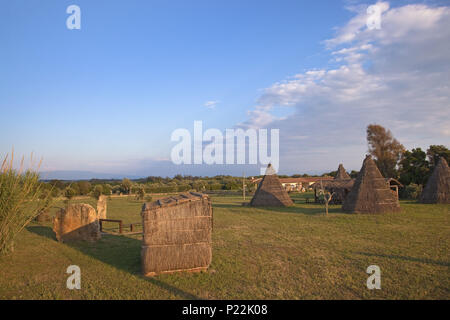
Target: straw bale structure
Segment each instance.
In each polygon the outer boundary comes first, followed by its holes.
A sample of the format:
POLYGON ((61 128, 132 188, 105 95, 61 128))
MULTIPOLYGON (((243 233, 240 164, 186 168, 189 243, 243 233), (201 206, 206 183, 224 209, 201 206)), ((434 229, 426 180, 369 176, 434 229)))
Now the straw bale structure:
POLYGON ((286 191, 283 187, 279 179, 270 163, 267 168, 266 173, 259 185, 250 203, 251 206, 292 206, 293 202, 286 191))
POLYGON ((441 157, 438 162, 424 189, 420 198, 420 202, 425 203, 433 203, 450 204, 450 170, 448 165, 445 159, 441 157))
POLYGON ((370 156, 367 156, 350 192, 347 196, 342 207, 345 212, 354 213, 364 213, 371 214, 391 212, 398 212, 401 210, 396 192, 391 190, 387 181, 381 174, 374 161, 370 156))
POLYGON ((107 197, 101 194, 97 202, 97 208, 98 218, 101 219, 107 219, 107 197))
POLYGON ((80 240, 91 241, 91 242, 99 240, 101 237, 99 222, 96 210, 91 206, 87 204, 71 204, 65 209, 60 209, 53 220, 53 229, 56 234, 57 240, 61 242, 67 242, 80 240))
POLYGON ((142 264, 142 271, 145 276, 152 276, 163 273, 168 273, 180 271, 202 271, 208 268, 212 259, 212 206, 209 196, 199 193, 189 192, 144 204, 142 209, 143 233, 143 241, 141 254, 142 264))

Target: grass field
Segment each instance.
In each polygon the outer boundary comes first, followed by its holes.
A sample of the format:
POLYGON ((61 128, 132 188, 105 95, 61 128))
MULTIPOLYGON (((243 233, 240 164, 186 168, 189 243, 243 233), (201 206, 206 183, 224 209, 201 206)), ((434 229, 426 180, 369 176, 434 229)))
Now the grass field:
MULTIPOLYGON (((140 274, 140 236, 105 235, 98 243, 63 244, 56 242, 50 223, 42 224, 33 223, 23 231, 12 255, 0 258, 0 299, 7 299, 450 299, 450 258, 449 254, 450 234, 450 205, 425 205, 402 201, 403 212, 399 214, 373 215, 351 215, 342 213, 339 206, 332 206, 328 217, 323 215, 324 207, 320 205, 299 203, 304 194, 294 196, 298 203, 294 207, 281 209, 241 207, 242 198, 234 196, 214 196, 213 264, 208 272, 191 274, 183 273, 144 278, 140 274), (82 289, 71 291, 66 288, 66 270, 69 265, 77 265, 81 267, 82 289), (368 290, 366 286, 368 265, 378 265, 381 269, 381 290, 368 290)), ((123 219, 125 223, 140 222, 140 210, 142 202, 124 199, 113 199, 108 202, 108 219, 123 219)), ((89 199, 82 202, 95 204, 95 200, 89 199)))

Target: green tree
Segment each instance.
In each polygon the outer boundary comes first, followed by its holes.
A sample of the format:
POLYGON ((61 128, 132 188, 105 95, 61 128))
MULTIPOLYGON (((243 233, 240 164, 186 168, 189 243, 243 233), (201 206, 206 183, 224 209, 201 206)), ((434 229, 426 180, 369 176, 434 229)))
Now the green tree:
POLYGON ((415 184, 418 185, 424 185, 428 179, 429 173, 429 164, 426 159, 426 153, 419 148, 415 148, 410 151, 405 151, 402 156, 399 166, 399 170, 400 182, 405 185, 415 184))
POLYGON ((97 199, 102 195, 104 191, 103 186, 99 184, 95 186, 93 191, 92 192, 92 196, 97 199))
POLYGON ((121 186, 122 192, 125 194, 130 194, 132 185, 132 183, 129 179, 125 178, 122 181, 121 186))
POLYGON ((71 187, 67 187, 64 191, 64 196, 69 200, 70 200, 76 195, 76 191, 71 187))
POLYGON ((103 185, 103 194, 106 195, 111 195, 112 193, 112 186, 110 184, 107 184, 103 185))
POLYGON ((397 170, 396 172, 397 165, 405 149, 403 145, 394 138, 391 132, 380 125, 372 124, 367 127, 367 138, 369 149, 369 153, 373 156, 376 163, 383 176, 387 178, 390 177, 397 177, 397 170))
POLYGON ((444 157, 448 164, 450 161, 450 150, 443 145, 432 145, 428 148, 427 153, 427 155, 430 166, 433 169, 440 157, 444 157))
POLYGON ((78 181, 77 184, 80 196, 81 195, 87 195, 91 191, 91 187, 92 187, 90 182, 86 181, 78 181))
POLYGON ((145 196, 145 190, 144 186, 140 185, 136 188, 136 200, 144 200, 145 196))

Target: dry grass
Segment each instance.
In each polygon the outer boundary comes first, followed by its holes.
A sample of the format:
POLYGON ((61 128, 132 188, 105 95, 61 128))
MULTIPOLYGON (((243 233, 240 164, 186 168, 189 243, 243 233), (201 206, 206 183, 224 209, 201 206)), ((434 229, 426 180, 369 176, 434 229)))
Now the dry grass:
MULTIPOLYGON (((401 201, 402 212, 397 214, 367 215, 344 214, 338 206, 331 206, 329 217, 324 217, 324 206, 299 203, 300 198, 307 195, 293 195, 296 205, 286 208, 262 208, 242 207, 242 197, 212 197, 214 210, 213 261, 208 272, 192 274, 179 273, 148 278, 142 277, 140 262, 141 239, 137 236, 105 236, 97 243, 77 243, 70 245, 56 242, 49 224, 40 225, 33 223, 22 233, 14 255, 0 260, 0 298, 7 299, 385 299, 450 299, 450 259, 449 255, 450 237, 450 205, 427 205, 401 201), (66 268, 73 263, 81 267, 82 289, 76 292, 66 289, 66 268), (367 267, 373 264, 380 266, 382 274, 380 291, 366 289, 367 267)), ((139 222, 142 202, 113 199, 108 204, 108 217, 129 222, 139 222)))

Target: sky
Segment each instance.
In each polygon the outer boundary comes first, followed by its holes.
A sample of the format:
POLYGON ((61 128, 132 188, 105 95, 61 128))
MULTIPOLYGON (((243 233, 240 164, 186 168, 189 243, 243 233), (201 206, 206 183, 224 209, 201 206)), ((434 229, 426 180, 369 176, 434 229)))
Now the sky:
POLYGON ((259 174, 259 165, 174 165, 171 160, 171 150, 176 144, 170 137, 176 129, 185 128, 193 133, 194 121, 202 121, 204 129, 280 129, 279 174, 318 173, 334 170, 342 162, 347 170, 358 170, 367 151, 366 126, 372 123, 384 125, 408 149, 419 147, 425 149, 431 144, 450 144, 450 4, 446 1, 293 1, 230 0, 224 1, 151 1, 125 0, 109 1, 17 0, 0 2, 0 156, 5 157, 13 148, 16 155, 33 155, 43 159, 42 171, 81 171, 128 176, 189 174, 198 175, 234 174, 259 174), (81 8, 81 30, 70 30, 66 27, 67 7, 74 4, 81 8), (367 7, 375 4, 381 11, 380 29, 367 28, 367 7))

